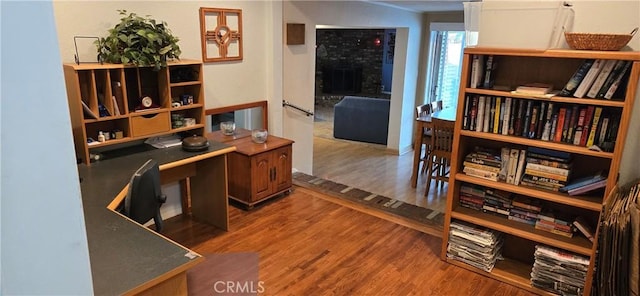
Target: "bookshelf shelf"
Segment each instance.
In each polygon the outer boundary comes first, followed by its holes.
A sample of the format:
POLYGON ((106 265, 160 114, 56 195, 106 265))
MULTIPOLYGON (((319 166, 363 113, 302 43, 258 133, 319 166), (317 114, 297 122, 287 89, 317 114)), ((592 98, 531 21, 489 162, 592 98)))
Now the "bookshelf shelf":
POLYGON ((614 154, 609 152, 603 152, 587 149, 589 148, 564 143, 560 143, 524 138, 525 137, 508 136, 498 134, 479 132, 464 130, 460 130, 460 134, 464 136, 489 140, 528 146, 534 146, 554 150, 565 151, 567 152, 596 157, 609 159, 613 158, 614 154))
POLYGON ((598 241, 591 242, 587 237, 590 233, 573 232, 572 237, 564 236, 573 230, 569 225, 579 218, 597 233, 603 204, 616 184, 623 151, 640 76, 640 52, 560 50, 538 50, 471 47, 464 49, 454 139, 444 224, 441 257, 445 261, 517 286, 537 294, 545 295, 550 293, 532 286, 533 265, 536 260, 534 253, 537 247, 552 248, 556 255, 565 252, 585 259, 588 264, 582 295, 590 295, 594 279, 595 260, 598 241), (471 229, 478 228, 502 233, 502 253, 506 260, 498 261, 490 273, 466 263, 447 257, 450 240, 454 255, 459 239, 460 223, 471 229), (586 95, 601 98, 604 89, 611 100, 557 96, 546 97, 512 93, 516 87, 536 83, 550 85, 552 89, 573 94, 578 87, 568 87, 580 71, 590 71, 593 64, 606 64, 611 65, 595 86, 585 83, 586 95), (604 188, 574 196, 542 188, 557 189, 584 177, 597 179, 593 176, 604 176, 604 188), (511 174, 516 170, 503 162, 505 154, 521 173, 511 174), (598 145, 605 152, 587 149, 592 143, 598 145), (590 60, 616 60, 596 63, 590 60), (453 221, 457 232, 451 235, 453 221))
POLYGON ((588 240, 576 234, 571 238, 566 237, 556 234, 536 229, 532 226, 527 224, 513 221, 494 215, 475 210, 462 207, 456 207, 451 214, 452 218, 468 222, 522 238, 556 247, 583 255, 590 255, 591 253, 593 244, 588 240))
POLYGON ((582 98, 577 98, 557 96, 549 97, 543 97, 520 94, 513 93, 509 91, 503 91, 490 89, 468 88, 466 90, 466 94, 472 94, 487 95, 501 97, 507 97, 518 98, 541 101, 554 102, 572 104, 592 105, 596 106, 611 107, 615 107, 622 108, 626 105, 624 101, 619 101, 602 99, 582 98))
POLYGON ((594 196, 570 196, 566 194, 550 191, 527 187, 520 185, 515 185, 502 182, 497 182, 483 179, 464 174, 465 173, 459 173, 454 176, 456 180, 506 191, 522 195, 531 196, 535 196, 540 199, 593 211, 600 211, 602 208, 602 197, 594 196))
POLYGON ((555 295, 531 286, 529 276, 531 272, 531 268, 529 265, 521 263, 516 260, 505 258, 505 259, 497 262, 493 270, 489 272, 484 271, 472 266, 456 260, 448 259, 446 261, 451 264, 483 275, 518 287, 539 295, 555 295))

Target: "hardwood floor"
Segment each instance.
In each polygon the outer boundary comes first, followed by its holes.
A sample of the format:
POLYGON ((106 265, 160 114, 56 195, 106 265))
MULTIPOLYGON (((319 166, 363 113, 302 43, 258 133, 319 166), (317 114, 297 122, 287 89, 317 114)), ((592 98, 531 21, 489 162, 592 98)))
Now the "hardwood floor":
MULTIPOLYGON (((264 282, 264 295, 513 295, 532 295, 526 291, 446 263, 439 259, 441 239, 328 201, 325 195, 295 186, 291 195, 278 198, 247 212, 234 207, 230 208, 230 232, 225 232, 182 216, 166 219, 164 235, 203 255, 215 253, 256 252, 259 256, 259 280, 264 282)), ((211 292, 211 287, 201 285, 199 289, 211 292)))
POLYGON ((385 145, 363 143, 338 139, 333 139, 333 109, 329 106, 315 106, 313 175, 319 177, 420 206, 444 212, 446 201, 447 186, 436 188, 434 182, 428 196, 424 196, 426 185, 426 175, 420 173, 416 189, 410 186, 411 173, 413 162, 413 152, 398 156, 389 154, 385 145))

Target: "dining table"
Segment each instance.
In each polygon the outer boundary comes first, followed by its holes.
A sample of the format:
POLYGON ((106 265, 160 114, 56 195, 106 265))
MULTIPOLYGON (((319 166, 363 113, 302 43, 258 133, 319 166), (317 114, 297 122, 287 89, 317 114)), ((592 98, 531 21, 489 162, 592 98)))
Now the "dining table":
POLYGON ((432 123, 432 119, 435 118, 448 121, 456 121, 456 112, 457 108, 444 108, 446 109, 439 110, 424 116, 416 117, 416 130, 414 140, 414 155, 412 172, 411 183, 411 187, 415 188, 417 186, 417 182, 419 171, 420 158, 422 150, 423 140, 422 142, 423 136, 422 135, 425 129, 430 128, 432 123))

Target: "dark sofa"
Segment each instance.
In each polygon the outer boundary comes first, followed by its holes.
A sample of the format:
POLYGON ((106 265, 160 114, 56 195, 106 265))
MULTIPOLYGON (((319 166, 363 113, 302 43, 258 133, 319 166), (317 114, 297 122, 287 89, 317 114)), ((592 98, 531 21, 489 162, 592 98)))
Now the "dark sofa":
POLYGON ((334 106, 334 125, 333 130, 334 138, 387 145, 387 141, 390 101, 386 99, 351 96, 345 96, 341 101, 334 106))

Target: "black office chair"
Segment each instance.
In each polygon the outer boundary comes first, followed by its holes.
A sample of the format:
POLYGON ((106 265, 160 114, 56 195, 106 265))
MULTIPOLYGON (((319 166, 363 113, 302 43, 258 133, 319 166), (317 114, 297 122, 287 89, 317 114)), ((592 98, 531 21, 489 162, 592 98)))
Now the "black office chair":
POLYGON ((123 214, 140 224, 144 224, 153 218, 155 225, 155 230, 160 233, 163 227, 162 222, 162 218, 160 212, 161 205, 166 202, 166 195, 162 194, 160 182, 160 175, 158 163, 154 160, 150 159, 135 172, 130 181, 128 193, 124 201, 123 214))

